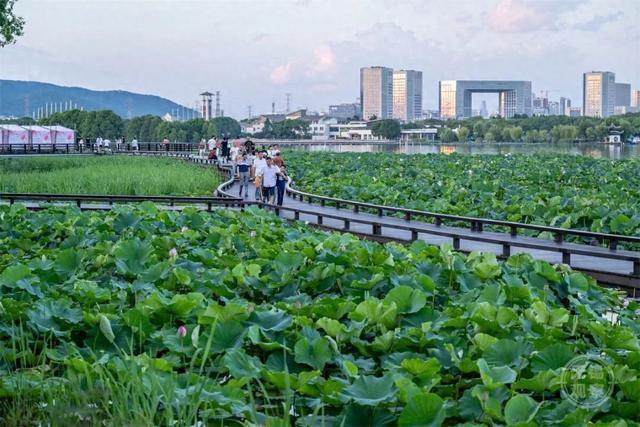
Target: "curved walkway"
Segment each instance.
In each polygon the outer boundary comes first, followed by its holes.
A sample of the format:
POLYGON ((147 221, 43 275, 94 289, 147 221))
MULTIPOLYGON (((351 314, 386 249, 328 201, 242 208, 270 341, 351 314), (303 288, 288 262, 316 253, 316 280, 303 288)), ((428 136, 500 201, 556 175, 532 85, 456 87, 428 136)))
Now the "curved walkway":
MULTIPOLYGON (((620 250, 613 251, 607 248, 564 242, 558 243, 548 240, 524 236, 511 236, 507 233, 484 231, 472 231, 464 228, 432 224, 415 220, 407 220, 390 216, 383 216, 326 206, 316 203, 311 203, 294 198, 286 191, 284 198, 283 209, 276 213, 289 220, 300 220, 309 224, 336 231, 348 232, 381 241, 397 241, 408 242, 419 239, 433 245, 450 244, 455 248, 464 252, 478 251, 491 252, 502 257, 518 253, 527 253, 535 259, 544 260, 554 264, 567 263, 563 250, 571 250, 570 264, 572 268, 586 272, 602 282, 636 289, 640 289, 640 277, 634 275, 634 259, 640 259, 640 254, 636 252, 620 250), (606 258, 613 253, 623 256, 628 256, 629 260, 606 258), (596 252, 599 256, 587 255, 596 252), (379 228, 374 230, 375 224, 379 224, 379 228), (298 214, 290 209, 300 210, 298 214)), ((237 181, 225 191, 231 196, 238 197, 239 186, 237 181)), ((255 187, 250 182, 249 197, 244 200, 254 201, 255 187)))

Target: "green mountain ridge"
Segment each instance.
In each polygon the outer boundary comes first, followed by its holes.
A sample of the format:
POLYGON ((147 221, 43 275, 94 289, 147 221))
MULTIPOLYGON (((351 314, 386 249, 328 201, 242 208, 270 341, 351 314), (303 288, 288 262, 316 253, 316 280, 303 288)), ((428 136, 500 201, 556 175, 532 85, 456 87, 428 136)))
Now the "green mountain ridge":
POLYGON ((139 116, 148 114, 161 116, 177 109, 184 110, 186 115, 191 116, 192 110, 165 98, 153 95, 141 94, 120 90, 97 91, 80 87, 71 87, 32 81, 0 80, 0 116, 14 116, 18 117, 29 116, 39 108, 44 108, 45 104, 65 102, 69 102, 86 111, 105 110, 112 110, 123 118, 139 116))

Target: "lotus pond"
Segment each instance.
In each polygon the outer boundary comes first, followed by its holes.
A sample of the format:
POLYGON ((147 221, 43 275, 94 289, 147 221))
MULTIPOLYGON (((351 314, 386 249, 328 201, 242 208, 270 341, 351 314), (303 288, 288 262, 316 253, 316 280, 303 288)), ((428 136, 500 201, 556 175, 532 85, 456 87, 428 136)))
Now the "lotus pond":
POLYGON ((449 214, 504 220, 635 236, 640 236, 640 158, 616 161, 579 156, 538 154, 534 155, 459 155, 417 154, 304 152, 291 150, 286 153, 287 165, 298 189, 318 194, 390 206, 396 206, 449 214))
POLYGON ((136 156, 30 156, 26 157, 0 159, 0 192, 86 194, 141 195, 211 195, 220 182, 220 178, 214 168, 195 167, 173 159, 161 158, 148 158, 136 156))
MULTIPOLYGON (((498 263, 493 255, 474 253, 467 256, 417 241, 410 247, 361 241, 348 234, 331 234, 287 223, 264 211, 166 212, 146 203, 136 207, 119 206, 109 213, 82 212, 72 207, 29 212, 19 205, 0 209, 0 425, 243 425, 294 426, 583 425, 633 425, 640 421, 640 325, 637 321, 638 303, 623 304, 619 293, 601 288, 591 279, 564 266, 553 266, 520 254, 498 263), (577 406, 563 394, 563 367, 577 355, 591 355, 603 361, 610 371, 612 387, 595 406, 577 406)), ((585 386, 581 378, 568 378, 585 386)))

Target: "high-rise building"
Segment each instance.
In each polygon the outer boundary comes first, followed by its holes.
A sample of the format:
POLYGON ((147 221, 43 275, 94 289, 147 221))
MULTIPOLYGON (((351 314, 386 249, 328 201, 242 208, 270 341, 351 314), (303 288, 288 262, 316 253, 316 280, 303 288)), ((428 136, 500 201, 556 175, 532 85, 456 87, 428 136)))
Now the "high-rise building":
POLYGON ((581 107, 570 107, 569 110, 569 116, 572 117, 580 117, 582 114, 581 107))
POLYGON ((633 90, 631 97, 631 106, 635 108, 635 112, 640 112, 640 90, 636 89, 637 90, 633 90))
POLYGON ((531 116, 532 112, 532 93, 530 81, 483 81, 444 80, 440 81, 439 88, 440 116, 444 119, 472 117, 472 93, 499 93, 499 115, 504 118, 510 118, 517 114, 531 116))
POLYGON ((631 85, 627 83, 615 83, 616 93, 615 107, 625 107, 625 111, 629 109, 631 105, 631 85))
POLYGON ((486 102, 485 100, 482 100, 480 109, 479 114, 480 116, 484 118, 488 118, 489 116, 489 115, 486 102))
POLYGON ((378 66, 373 67, 364 67, 360 69, 360 94, 362 117, 365 121, 375 117, 379 119, 388 119, 393 117, 393 70, 390 68, 378 66))
POLYGON ((360 106, 360 102, 356 103, 346 103, 331 105, 329 106, 328 115, 335 118, 340 119, 344 119, 361 118, 360 106))
POLYGON ((583 74, 583 115, 590 117, 608 117, 614 114, 616 93, 615 78, 615 73, 611 72, 592 71, 583 74))
POLYGON ((571 101, 570 99, 564 97, 560 97, 560 110, 559 114, 568 116, 570 115, 571 101))
POLYGON ((411 70, 395 70, 393 73, 393 118, 405 122, 412 122, 420 119, 422 111, 422 72, 411 70))

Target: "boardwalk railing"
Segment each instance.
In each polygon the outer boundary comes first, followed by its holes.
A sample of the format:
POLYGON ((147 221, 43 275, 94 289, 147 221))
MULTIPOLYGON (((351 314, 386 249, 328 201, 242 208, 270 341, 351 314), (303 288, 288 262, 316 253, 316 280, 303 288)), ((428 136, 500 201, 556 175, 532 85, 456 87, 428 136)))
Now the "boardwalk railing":
MULTIPOLYGON (((582 255, 602 259, 609 259, 630 262, 633 267, 628 274, 611 273, 598 270, 596 266, 588 271, 595 277, 603 282, 634 289, 640 288, 640 253, 622 250, 610 250, 606 248, 563 242, 559 243, 533 238, 512 237, 508 234, 473 232, 462 233, 459 229, 448 227, 437 228, 425 223, 417 222, 396 223, 382 222, 371 216, 348 217, 339 211, 333 214, 317 209, 303 209, 291 206, 279 206, 229 197, 144 196, 89 195, 59 194, 0 193, 0 201, 7 201, 11 204, 18 202, 72 203, 84 210, 108 210, 118 203, 136 203, 148 201, 171 206, 184 205, 195 206, 210 212, 216 207, 243 209, 250 206, 256 206, 268 209, 287 220, 300 220, 306 218, 311 220, 310 224, 324 228, 347 232, 380 241, 411 241, 419 239, 421 235, 436 235, 452 238, 454 249, 460 249, 460 240, 467 240, 503 246, 503 256, 509 256, 511 247, 534 249, 562 254, 563 263, 570 265, 572 255, 582 255), (384 232, 383 229, 405 231, 407 239, 401 239, 384 232), (358 230, 354 229, 356 224, 360 226, 358 230)), ((46 205, 33 204, 28 209, 44 209, 46 205)))
MULTIPOLYGON (((46 154, 50 153, 81 154, 87 154, 107 150, 104 146, 99 149, 95 143, 87 144, 80 144, 76 142, 65 144, 33 144, 29 143, 17 144, 0 144, 0 153, 5 154, 46 154)), ((138 143, 138 148, 134 149, 130 142, 118 145, 113 141, 111 141, 108 150, 112 152, 198 152, 198 144, 190 143, 171 143, 167 144, 157 143, 138 143)))
POLYGON ((565 241, 567 237, 572 236, 588 239, 592 243, 608 245, 609 249, 615 251, 619 243, 625 243, 640 244, 640 237, 595 232, 573 229, 569 229, 540 225, 454 215, 430 212, 404 208, 385 206, 313 194, 297 190, 292 187, 291 180, 287 186, 287 194, 292 198, 311 203, 316 202, 323 206, 334 206, 338 209, 348 208, 357 213, 363 211, 374 212, 381 217, 387 214, 400 214, 408 221, 420 218, 430 220, 438 227, 446 221, 453 222, 457 224, 467 224, 471 231, 483 231, 485 225, 497 226, 509 230, 509 234, 514 237, 518 235, 520 230, 533 230, 540 233, 546 232, 554 236, 554 242, 559 243, 565 241))
POLYGON ((237 207, 243 204, 241 199, 226 197, 194 196, 136 195, 107 195, 85 194, 62 194, 40 193, 0 193, 0 201, 8 201, 11 205, 19 201, 38 202, 36 201, 51 203, 59 202, 74 203, 77 207, 82 207, 87 204, 92 203, 99 203, 109 205, 125 203, 137 203, 149 201, 156 203, 163 203, 170 206, 183 205, 192 205, 196 204, 206 206, 209 211, 214 206, 237 207))

